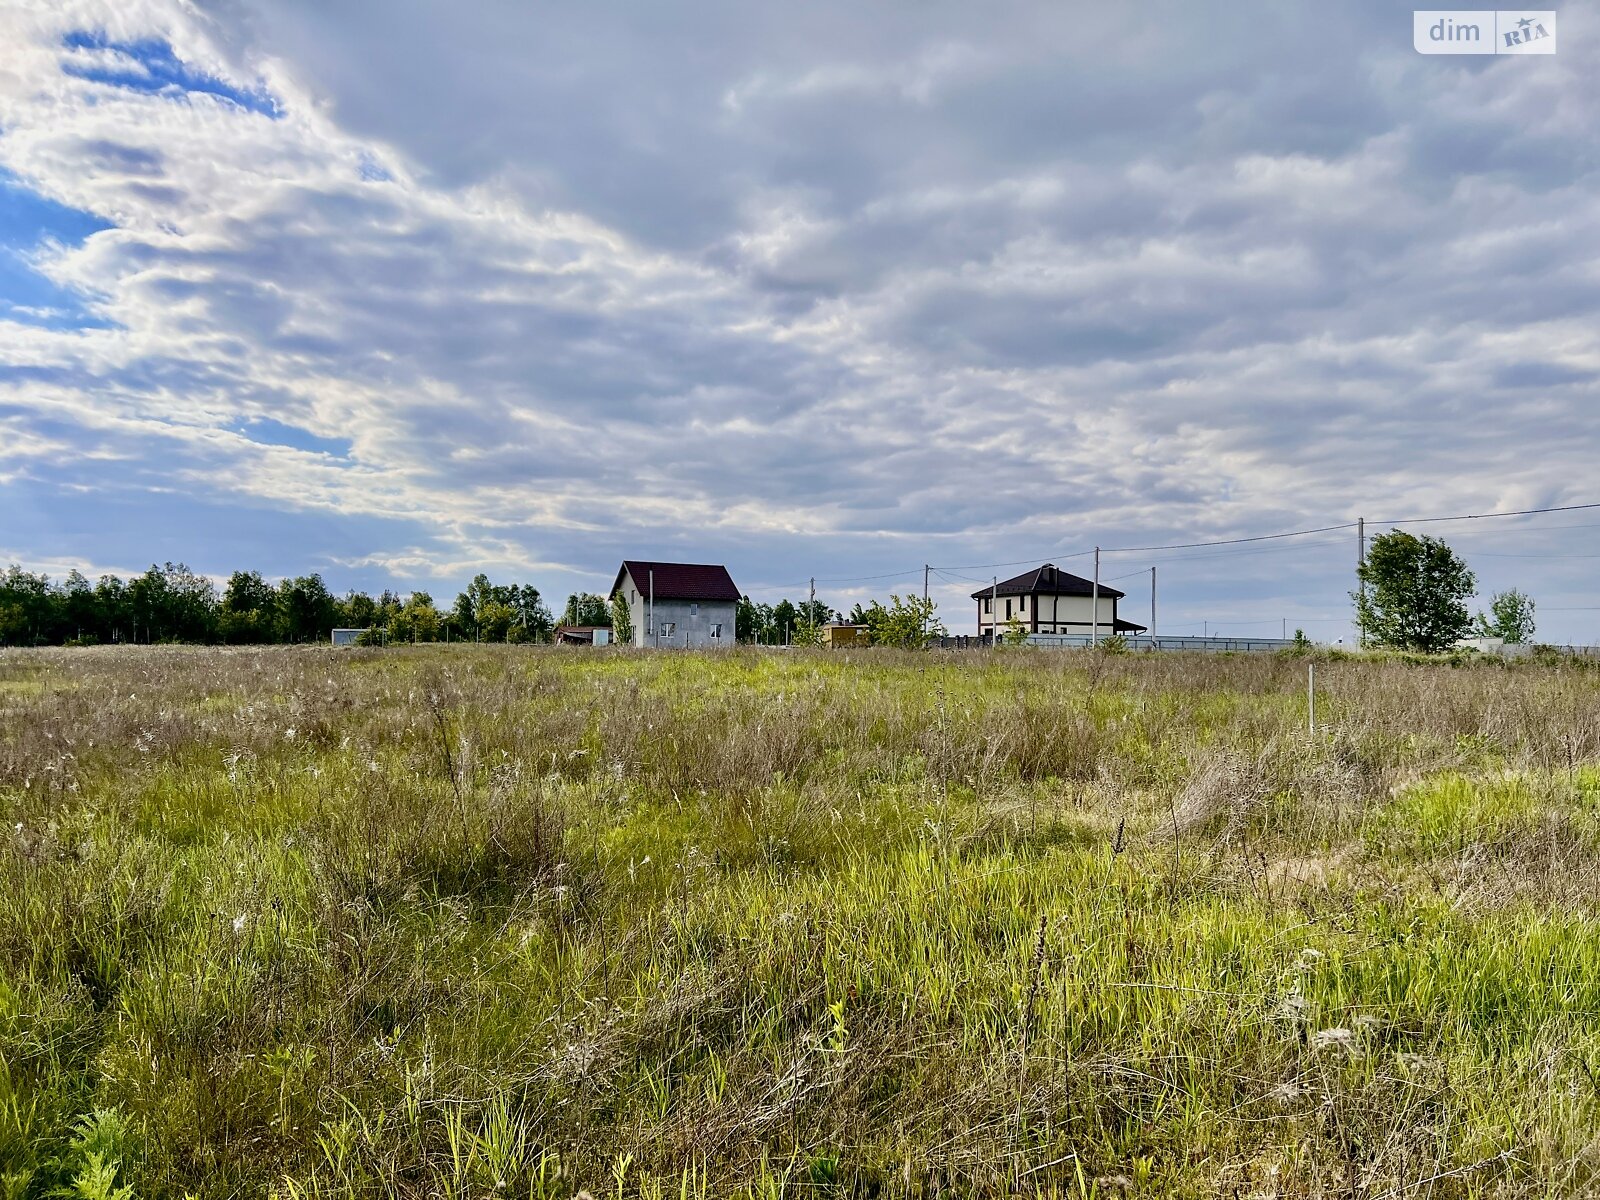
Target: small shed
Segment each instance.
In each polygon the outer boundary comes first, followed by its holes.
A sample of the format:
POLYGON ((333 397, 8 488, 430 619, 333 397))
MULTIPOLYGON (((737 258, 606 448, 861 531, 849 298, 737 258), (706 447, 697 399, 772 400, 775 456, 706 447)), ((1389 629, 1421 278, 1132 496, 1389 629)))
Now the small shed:
POLYGON ((612 629, 606 626, 578 625, 560 625, 555 628, 552 639, 558 644, 586 645, 601 646, 610 644, 612 639, 612 629))
POLYGON ((364 628, 334 628, 331 632, 331 645, 335 647, 350 647, 358 645, 361 635, 368 631, 364 628))
POLYGON ((822 646, 830 649, 865 646, 870 644, 870 627, 864 624, 831 623, 823 625, 820 632, 822 646))

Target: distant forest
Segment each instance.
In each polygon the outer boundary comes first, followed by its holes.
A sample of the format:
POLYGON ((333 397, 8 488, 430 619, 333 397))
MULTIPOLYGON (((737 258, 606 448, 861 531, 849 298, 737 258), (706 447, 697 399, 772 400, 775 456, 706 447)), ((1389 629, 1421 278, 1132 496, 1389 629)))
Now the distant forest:
MULTIPOLYGON (((250 644, 326 642, 334 628, 363 629, 371 642, 500 641, 549 642, 557 624, 607 626, 613 622, 608 599, 589 593, 571 594, 558 621, 536 587, 526 584, 495 584, 480 573, 449 607, 440 607, 429 593, 415 590, 404 597, 387 590, 375 597, 355 589, 335 596, 318 573, 273 582, 254 571, 235 571, 222 588, 183 565, 169 562, 127 580, 108 574, 93 582, 75 569, 59 582, 13 565, 0 574, 0 645, 21 646, 175 643, 250 644)), ((822 602, 758 604, 745 597, 738 604, 736 630, 739 641, 789 642, 808 616, 819 624, 832 615, 822 602)))

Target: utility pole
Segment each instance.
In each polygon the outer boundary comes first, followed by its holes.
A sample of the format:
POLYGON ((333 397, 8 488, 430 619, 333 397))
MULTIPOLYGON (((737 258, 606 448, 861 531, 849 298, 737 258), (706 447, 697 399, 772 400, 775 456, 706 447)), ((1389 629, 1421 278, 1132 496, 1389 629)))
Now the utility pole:
POLYGON ((991 646, 998 645, 998 619, 997 586, 998 579, 996 574, 992 579, 991 606, 991 646))
POLYGON ((653 568, 648 571, 648 602, 649 606, 648 621, 649 632, 652 646, 657 648, 659 644, 654 617, 654 601, 653 568))
POLYGON ((1366 542, 1364 517, 1358 517, 1357 525, 1358 535, 1358 557, 1357 561, 1358 577, 1358 594, 1360 598, 1357 612, 1358 646, 1364 647, 1366 643, 1366 635, 1363 608, 1366 596, 1365 583, 1360 576, 1360 571, 1365 562, 1365 548, 1366 542))
POLYGON ((1097 646, 1098 642, 1099 618, 1098 603, 1099 599, 1100 549, 1097 545, 1095 551, 1094 574, 1092 596, 1092 635, 1091 644, 1097 646))
POLYGON ((924 569, 923 608, 923 613, 919 622, 919 632, 926 641, 927 608, 929 596, 929 585, 930 565, 925 563, 924 569))
POLYGON ((1151 566, 1151 621, 1149 633, 1152 649, 1156 643, 1156 566, 1151 566))

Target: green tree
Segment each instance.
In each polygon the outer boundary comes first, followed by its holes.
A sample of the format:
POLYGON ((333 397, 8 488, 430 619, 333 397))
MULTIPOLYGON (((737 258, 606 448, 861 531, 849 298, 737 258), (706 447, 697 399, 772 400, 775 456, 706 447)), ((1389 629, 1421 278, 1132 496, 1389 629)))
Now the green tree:
POLYGON ((75 638, 81 641, 99 641, 105 638, 104 623, 94 589, 85 576, 74 568, 69 573, 60 590, 58 608, 59 634, 60 639, 75 638))
POLYGON ((1492 595, 1488 614, 1479 613, 1475 627, 1479 636, 1502 639, 1506 644, 1524 644, 1531 641, 1535 627, 1535 601, 1517 588, 1492 595))
POLYGON ((367 629, 375 624, 379 614, 378 604, 370 595, 352 588, 338 604, 337 619, 341 628, 367 629))
POLYGON ((443 626, 443 619, 429 593, 419 591, 413 593, 390 621, 390 640, 395 641, 429 642, 438 640, 443 626))
POLYGON ((1441 539, 1393 530, 1374 539, 1357 575, 1363 586, 1352 594, 1363 639, 1376 645, 1429 653, 1443 652, 1468 632, 1472 624, 1465 602, 1475 593, 1476 579, 1464 561, 1441 539))
POLYGON ((802 624, 808 624, 819 627, 828 623, 833 620, 835 615, 833 611, 823 600, 809 600, 800 602, 795 606, 798 622, 802 624))
POLYGON ((314 642, 326 640, 337 619, 337 602, 318 573, 282 581, 278 590, 279 612, 285 637, 292 642, 314 642))
POLYGON ((875 601, 866 609, 857 608, 863 623, 869 626, 873 644, 912 649, 926 648, 934 639, 945 635, 945 628, 935 615, 937 602, 914 595, 905 598, 891 594, 888 608, 875 601))
POLYGON ((790 642, 797 623, 797 611, 793 603, 785 598, 771 609, 768 641, 772 644, 782 645, 790 642))
POLYGON ((490 601, 483 606, 479 613, 481 638, 485 641, 510 641, 512 630, 516 623, 516 610, 503 601, 497 599, 490 601))
POLYGON ((1005 631, 1001 636, 1004 643, 1011 646, 1026 645, 1029 634, 1029 630, 1026 624, 1017 617, 1013 617, 1005 622, 1005 631))
POLYGON ((14 564, 0 575, 0 643, 19 645, 41 644, 51 639, 55 623, 55 597, 47 575, 31 573, 14 564))
POLYGON ((131 606, 127 586, 119 576, 107 574, 100 577, 95 586, 96 604, 101 616, 103 638, 119 643, 131 637, 132 623, 131 606))
POLYGON ((456 599, 449 620, 464 636, 488 640, 530 641, 547 639, 552 625, 549 610, 543 603, 537 589, 527 585, 495 585, 481 572, 456 599))
POLYGON ((219 635, 223 641, 236 644, 278 641, 280 637, 278 625, 278 593, 257 571, 238 571, 231 575, 225 587, 219 611, 218 622, 219 635))
POLYGON ((613 596, 611 602, 611 622, 613 641, 619 644, 632 644, 634 635, 630 611, 620 588, 613 596))
POLYGON ((168 562, 163 566, 152 565, 146 572, 130 581, 128 588, 129 605, 135 627, 135 639, 147 642, 208 642, 214 640, 216 632, 217 604, 214 585, 207 579, 194 573, 185 564, 168 562))
POLYGON ((547 606, 543 603, 540 592, 532 584, 509 585, 503 591, 501 599, 515 611, 516 619, 511 631, 511 638, 515 641, 545 641, 549 639, 554 622, 547 606))
POLYGON ((758 606, 745 594, 737 601, 735 615, 735 632, 736 640, 742 643, 748 643, 756 640, 760 629, 760 617, 758 606))
POLYGON ((560 623, 564 625, 591 626, 608 626, 611 622, 611 610, 605 599, 601 596, 586 592, 569 595, 560 623))

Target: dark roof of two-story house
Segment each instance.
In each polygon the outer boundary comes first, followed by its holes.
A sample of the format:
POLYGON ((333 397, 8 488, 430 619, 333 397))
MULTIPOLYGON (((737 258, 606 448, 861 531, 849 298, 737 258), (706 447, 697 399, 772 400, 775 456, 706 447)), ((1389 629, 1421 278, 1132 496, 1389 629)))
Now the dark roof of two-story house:
POLYGON ((653 586, 655 598, 659 600, 717 601, 739 601, 740 594, 726 568, 718 564, 695 564, 624 560, 609 594, 614 595, 622 585, 625 574, 644 595, 653 586))
MULTIPOLYGON (((1092 581, 1062 570, 1050 563, 1036 569, 974 592, 971 598, 980 599, 994 595, 1003 596, 1028 595, 1059 595, 1092 596, 1096 587, 1092 581)), ((1126 594, 1103 583, 1099 587, 1099 595, 1119 600, 1126 594)))

